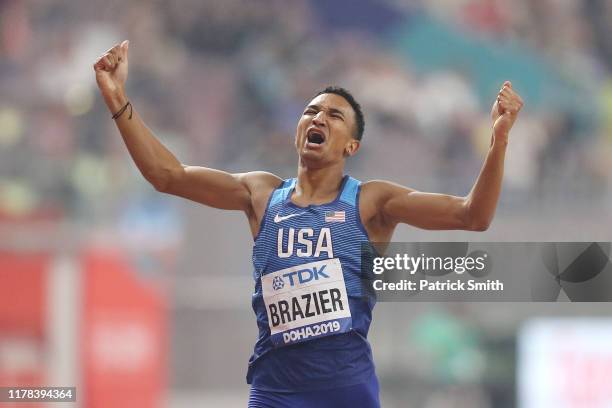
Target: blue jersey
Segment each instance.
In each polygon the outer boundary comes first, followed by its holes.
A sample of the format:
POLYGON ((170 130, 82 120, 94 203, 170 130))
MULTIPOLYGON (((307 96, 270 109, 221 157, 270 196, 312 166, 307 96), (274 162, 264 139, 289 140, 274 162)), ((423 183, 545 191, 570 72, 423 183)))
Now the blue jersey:
POLYGON ((331 203, 302 207, 295 205, 290 199, 297 179, 286 179, 271 195, 253 249, 255 292, 252 299, 252 305, 257 318, 259 334, 249 365, 247 380, 254 388, 263 390, 297 392, 340 387, 366 382, 374 376, 374 365, 367 337, 375 299, 366 289, 361 269, 362 262, 371 262, 373 252, 359 215, 359 195, 361 183, 352 177, 344 176, 338 196, 331 203), (368 249, 362 254, 362 244, 368 249))

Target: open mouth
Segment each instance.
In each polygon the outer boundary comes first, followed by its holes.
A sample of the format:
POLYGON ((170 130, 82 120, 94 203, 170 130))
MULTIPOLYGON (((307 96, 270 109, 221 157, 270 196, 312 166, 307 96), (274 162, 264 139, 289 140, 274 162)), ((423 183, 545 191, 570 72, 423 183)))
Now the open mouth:
POLYGON ((307 135, 307 139, 308 143, 316 144, 319 145, 324 143, 325 139, 325 137, 323 133, 315 129, 308 131, 307 135))

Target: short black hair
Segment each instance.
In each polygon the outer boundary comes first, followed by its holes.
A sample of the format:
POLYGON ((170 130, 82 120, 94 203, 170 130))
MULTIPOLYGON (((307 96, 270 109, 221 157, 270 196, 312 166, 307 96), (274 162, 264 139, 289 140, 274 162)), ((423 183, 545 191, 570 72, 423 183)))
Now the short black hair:
POLYGON ((328 86, 317 93, 314 97, 324 94, 335 94, 340 96, 344 98, 351 106, 355 113, 357 129, 354 138, 358 140, 361 140, 363 136, 365 125, 364 117, 361 106, 355 99, 351 93, 347 89, 337 86, 328 86))

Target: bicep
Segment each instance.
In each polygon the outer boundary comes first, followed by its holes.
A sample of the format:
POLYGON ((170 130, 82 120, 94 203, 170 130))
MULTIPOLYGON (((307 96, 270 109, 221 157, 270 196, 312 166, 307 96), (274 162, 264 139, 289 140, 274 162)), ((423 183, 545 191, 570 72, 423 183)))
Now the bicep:
POLYGON ((251 198, 251 193, 248 182, 256 175, 249 177, 252 173, 242 173, 234 174, 219 170, 197 166, 188 166, 184 165, 172 175, 164 192, 170 194, 178 196, 209 206, 220 209, 249 211, 252 205, 251 198))
POLYGON ((432 230, 453 229, 466 229, 468 225, 466 199, 461 197, 443 194, 420 192, 394 184, 389 190, 382 206, 383 218, 393 223, 406 223, 420 228, 432 230))

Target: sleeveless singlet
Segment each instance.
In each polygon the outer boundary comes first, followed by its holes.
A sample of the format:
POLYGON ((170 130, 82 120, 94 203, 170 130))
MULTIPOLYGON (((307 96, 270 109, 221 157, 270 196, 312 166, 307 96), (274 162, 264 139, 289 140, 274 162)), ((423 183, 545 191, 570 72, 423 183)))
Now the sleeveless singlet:
POLYGON ((359 197, 361 182, 345 175, 335 201, 321 205, 297 206, 290 199, 296 183, 295 178, 284 181, 271 195, 253 247, 253 257, 255 289, 251 303, 257 319, 259 335, 249 362, 247 381, 255 389, 284 392, 298 392, 342 387, 369 381, 375 374, 371 350, 367 337, 375 300, 367 284, 369 277, 363 275, 361 269, 362 262, 371 263, 374 253, 359 215, 359 197))

